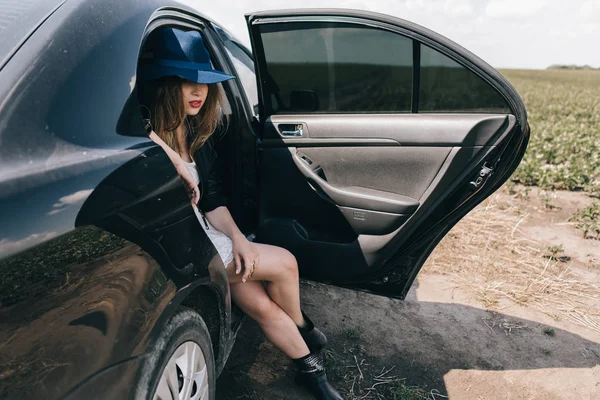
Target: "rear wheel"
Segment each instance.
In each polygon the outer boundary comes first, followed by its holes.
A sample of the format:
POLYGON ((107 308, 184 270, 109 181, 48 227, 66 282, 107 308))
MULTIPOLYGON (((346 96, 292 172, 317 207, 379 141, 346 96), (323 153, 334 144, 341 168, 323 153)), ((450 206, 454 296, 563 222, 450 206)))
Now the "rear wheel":
POLYGON ((182 308, 171 319, 156 342, 155 349, 147 361, 140 375, 142 386, 148 389, 142 398, 158 400, 213 400, 215 396, 215 380, 214 357, 208 329, 199 314, 187 308, 182 308))

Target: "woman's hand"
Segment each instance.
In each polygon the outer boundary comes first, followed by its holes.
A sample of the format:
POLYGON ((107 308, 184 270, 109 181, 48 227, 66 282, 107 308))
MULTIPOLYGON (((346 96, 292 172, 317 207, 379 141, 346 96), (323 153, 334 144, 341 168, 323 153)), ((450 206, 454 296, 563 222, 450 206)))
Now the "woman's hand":
POLYGON ((190 198, 192 205, 196 205, 200 198, 200 192, 196 182, 194 178, 191 173, 181 159, 181 162, 175 162, 174 165, 177 172, 183 182, 187 193, 190 198))
POLYGON ((242 282, 246 282, 246 280, 250 278, 256 268, 258 267, 260 255, 258 249, 253 243, 249 242, 243 234, 240 234, 232 238, 233 246, 233 254, 235 263, 236 273, 237 274, 241 273, 243 268, 242 282))

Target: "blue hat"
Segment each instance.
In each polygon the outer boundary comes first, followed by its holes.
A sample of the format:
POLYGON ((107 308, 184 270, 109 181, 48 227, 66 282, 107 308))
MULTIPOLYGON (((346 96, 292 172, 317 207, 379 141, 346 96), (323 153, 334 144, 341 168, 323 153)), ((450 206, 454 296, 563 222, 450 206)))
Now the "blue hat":
POLYGON ((156 79, 167 76, 177 76, 193 82, 209 84, 225 81, 235 77, 213 69, 211 65, 210 56, 198 31, 184 31, 173 28, 163 28, 151 34, 145 47, 147 51, 144 51, 140 57, 138 75, 140 79, 149 80, 156 79))

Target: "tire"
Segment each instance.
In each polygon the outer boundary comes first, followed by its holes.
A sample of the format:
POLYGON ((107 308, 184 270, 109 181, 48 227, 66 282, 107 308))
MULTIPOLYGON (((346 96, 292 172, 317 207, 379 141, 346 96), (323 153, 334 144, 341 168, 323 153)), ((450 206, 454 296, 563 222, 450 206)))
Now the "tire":
POLYGON ((215 400, 215 367, 214 356, 209 332, 203 320, 199 314, 190 309, 181 307, 165 326, 143 366, 139 372, 138 389, 135 399, 162 400, 215 400), (191 380, 184 377, 191 375, 195 378, 191 380), (191 367, 189 360, 193 360, 191 367))

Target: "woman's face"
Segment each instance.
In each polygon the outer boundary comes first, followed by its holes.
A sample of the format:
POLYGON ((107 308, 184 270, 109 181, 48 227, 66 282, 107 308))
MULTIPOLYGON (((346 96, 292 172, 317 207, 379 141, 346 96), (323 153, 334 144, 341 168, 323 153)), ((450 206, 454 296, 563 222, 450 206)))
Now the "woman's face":
POLYGON ((198 114, 206 99, 208 92, 208 84, 202 84, 189 81, 183 81, 181 87, 182 91, 183 105, 187 116, 194 116, 198 114))

